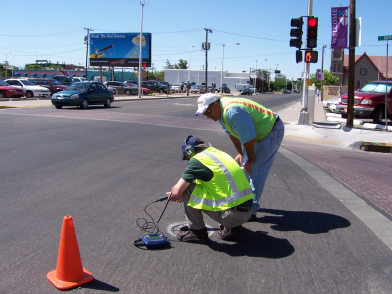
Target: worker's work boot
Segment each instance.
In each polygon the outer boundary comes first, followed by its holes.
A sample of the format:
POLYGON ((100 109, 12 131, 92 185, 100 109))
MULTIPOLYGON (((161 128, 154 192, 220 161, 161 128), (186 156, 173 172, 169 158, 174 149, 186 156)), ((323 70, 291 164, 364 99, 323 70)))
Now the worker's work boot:
POLYGON ((209 242, 207 228, 204 228, 200 230, 193 230, 191 229, 187 231, 180 231, 176 233, 177 237, 177 239, 183 242, 206 244, 209 242))

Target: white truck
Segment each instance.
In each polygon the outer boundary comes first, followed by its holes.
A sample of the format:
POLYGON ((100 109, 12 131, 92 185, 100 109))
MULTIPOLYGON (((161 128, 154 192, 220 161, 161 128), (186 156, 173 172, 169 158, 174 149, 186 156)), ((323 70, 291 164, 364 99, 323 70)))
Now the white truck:
POLYGON ((249 84, 235 84, 235 90, 239 92, 244 89, 247 88, 251 88, 251 85, 249 84))

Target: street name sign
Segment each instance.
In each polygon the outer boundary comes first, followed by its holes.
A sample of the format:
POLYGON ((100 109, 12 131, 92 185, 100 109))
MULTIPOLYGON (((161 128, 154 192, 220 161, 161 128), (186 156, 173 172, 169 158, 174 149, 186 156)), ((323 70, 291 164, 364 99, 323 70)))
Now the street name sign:
POLYGON ((392 40, 392 35, 389 35, 385 36, 378 36, 378 41, 387 40, 392 40))

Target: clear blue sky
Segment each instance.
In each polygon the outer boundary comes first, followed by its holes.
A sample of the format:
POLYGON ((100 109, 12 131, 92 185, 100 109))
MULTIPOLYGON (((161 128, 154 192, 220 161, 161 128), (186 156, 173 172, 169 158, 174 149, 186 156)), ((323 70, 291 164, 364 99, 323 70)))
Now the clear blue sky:
MULTIPOLYGON (((208 69, 221 71, 223 44, 239 42, 238 46, 233 44, 224 48, 224 69, 233 72, 248 71, 256 66, 265 69, 278 69, 290 79, 300 77, 304 67, 303 63, 295 64, 295 48, 289 47, 290 19, 307 14, 308 0, 252 0, 244 1, 222 0, 149 0, 144 9, 143 32, 152 33, 152 64, 158 70, 162 70, 168 59, 173 65, 181 59, 189 61, 190 47, 193 46, 191 56, 191 69, 203 69, 205 62, 205 53, 201 49, 201 43, 205 41, 206 35, 204 27, 214 31, 207 36, 212 48, 208 54, 208 69)), ((57 1, 41 0, 12 0, 2 4, 0 42, 0 61, 21 67, 38 59, 48 60, 54 62, 85 65, 86 49, 84 42, 85 28, 92 28, 95 33, 107 33, 140 32, 141 14, 141 5, 139 0, 78 0, 57 1)), ((356 17, 362 17, 362 46, 356 48, 356 56, 365 52, 369 55, 386 55, 386 41, 378 41, 378 35, 392 35, 392 24, 390 20, 392 0, 378 0, 371 3, 367 0, 356 0, 356 17)), ((319 17, 319 31, 318 36, 319 63, 311 65, 311 74, 321 67, 321 48, 325 44, 324 69, 329 70, 330 61, 331 25, 331 7, 349 6, 350 0, 313 0, 313 15, 319 17)))

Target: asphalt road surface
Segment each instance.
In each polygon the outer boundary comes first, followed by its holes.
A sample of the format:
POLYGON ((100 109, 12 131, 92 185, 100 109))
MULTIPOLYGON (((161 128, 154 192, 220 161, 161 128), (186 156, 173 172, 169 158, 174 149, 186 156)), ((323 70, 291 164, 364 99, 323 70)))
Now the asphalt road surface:
MULTIPOLYGON (((0 173, 1 195, 0 218, 1 279, 0 293, 59 293, 46 277, 47 273, 56 269, 63 216, 72 215, 83 265, 96 278, 93 282, 74 289, 71 293, 364 293, 392 293, 392 250, 351 210, 343 202, 340 196, 356 194, 316 165, 284 147, 278 153, 264 190, 257 222, 247 223, 235 242, 222 241, 216 237, 217 223, 206 217, 211 239, 210 246, 177 242, 172 234, 184 221, 183 207, 179 204, 169 203, 158 228, 170 238, 170 246, 160 250, 144 250, 133 245, 134 241, 146 233, 137 224, 138 217, 151 221, 144 211, 146 205, 164 195, 177 181, 186 165, 181 159, 181 142, 190 134, 201 137, 216 147, 234 155, 234 146, 218 124, 201 116, 195 118, 196 98, 119 102, 109 109, 98 106, 83 110, 68 107, 58 111, 53 106, 28 109, 4 109, 0 111, 0 173), (336 188, 341 195, 331 194, 331 186, 336 188)), ((300 98, 298 94, 258 97, 260 102, 278 112, 300 98)), ((157 222, 167 202, 158 202, 147 207, 147 211, 157 222)), ((362 212, 370 217, 376 214, 375 209, 365 205, 362 212)))

